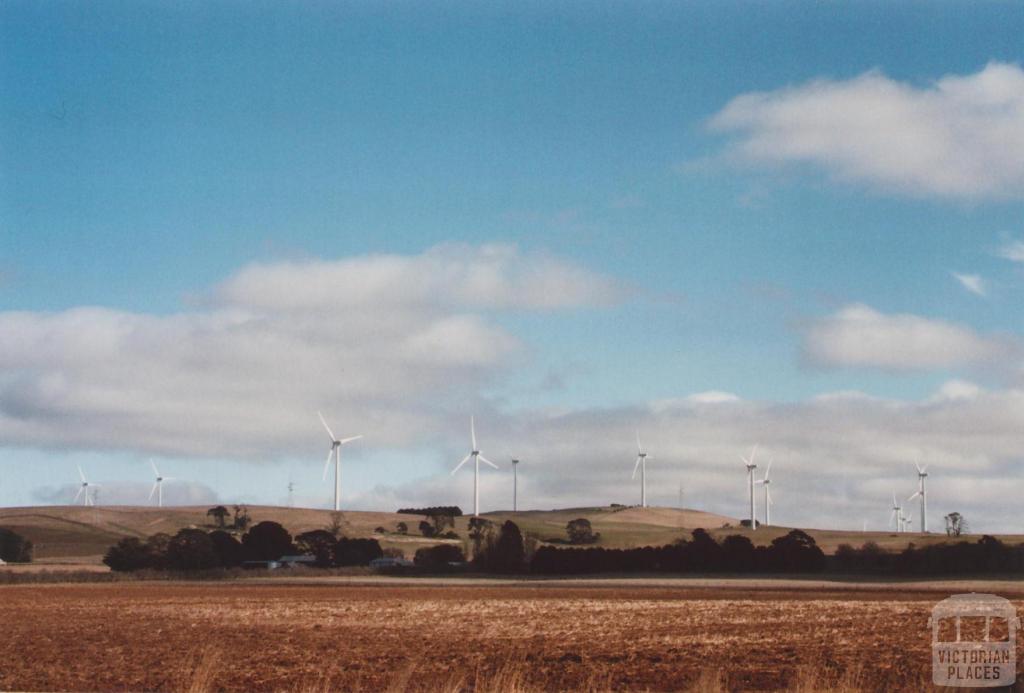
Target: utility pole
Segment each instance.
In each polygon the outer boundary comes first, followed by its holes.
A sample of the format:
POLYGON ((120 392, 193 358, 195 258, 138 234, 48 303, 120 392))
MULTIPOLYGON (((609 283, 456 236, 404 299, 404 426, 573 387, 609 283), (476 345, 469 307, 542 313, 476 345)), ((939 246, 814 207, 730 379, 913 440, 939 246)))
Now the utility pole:
POLYGON ((513 503, 513 511, 517 513, 517 468, 519 463, 519 459, 512 459, 513 472, 514 476, 513 503))

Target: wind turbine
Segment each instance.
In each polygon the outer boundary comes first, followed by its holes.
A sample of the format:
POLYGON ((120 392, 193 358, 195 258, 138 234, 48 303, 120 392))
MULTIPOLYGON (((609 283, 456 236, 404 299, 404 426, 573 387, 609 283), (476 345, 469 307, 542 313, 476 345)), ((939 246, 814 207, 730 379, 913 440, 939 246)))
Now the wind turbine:
POLYGON ((898 502, 894 492, 893 495, 893 505, 889 525, 892 526, 894 519, 896 523, 896 531, 899 533, 903 531, 903 518, 902 509, 898 502))
POLYGON ((158 507, 162 507, 162 485, 164 481, 173 480, 171 477, 162 477, 153 460, 149 460, 155 476, 155 482, 151 490, 148 500, 151 501, 155 493, 157 495, 158 503, 158 507))
POLYGON ((514 482, 513 497, 513 512, 517 512, 517 468, 520 460, 513 458, 511 462, 513 469, 514 482))
POLYGON ((90 494, 89 488, 98 488, 99 484, 92 484, 88 482, 80 465, 77 466, 81 481, 79 489, 73 501, 75 504, 81 496, 84 507, 93 505, 93 500, 90 494))
POLYGON ((746 466, 748 476, 749 498, 749 510, 750 526, 752 530, 756 528, 754 483, 755 485, 754 470, 756 469, 755 458, 757 448, 756 444, 752 450, 749 460, 741 455, 742 460, 746 466))
POLYGON ((770 471, 773 459, 770 459, 765 471, 764 478, 755 482, 764 486, 764 507, 765 525, 770 527, 770 507, 772 503, 769 486, 770 486, 770 471))
POLYGON ((915 466, 918 472, 919 488, 917 492, 908 498, 908 501, 918 497, 920 498, 920 523, 921 531, 927 533, 927 502, 925 481, 927 477, 927 466, 922 468, 919 464, 915 462, 915 466))
POLYGON ((646 495, 646 462, 648 458, 648 454, 644 452, 640 440, 639 432, 637 431, 638 456, 636 462, 633 472, 632 478, 635 479, 638 468, 641 473, 641 508, 647 508, 646 495))
POLYGON ((451 475, 453 475, 468 461, 472 458, 474 462, 474 517, 479 516, 479 462, 482 461, 494 468, 498 469, 497 465, 486 459, 482 454, 478 447, 475 434, 475 426, 474 419, 471 415, 471 440, 472 448, 470 453, 452 470, 451 475))
POLYGON ((323 475, 325 481, 332 457, 334 457, 335 465, 334 511, 340 511, 340 450, 343 445, 362 438, 363 436, 359 435, 342 439, 338 439, 332 431, 325 420, 321 412, 318 411, 318 415, 324 427, 330 436, 331 446, 325 464, 323 475))

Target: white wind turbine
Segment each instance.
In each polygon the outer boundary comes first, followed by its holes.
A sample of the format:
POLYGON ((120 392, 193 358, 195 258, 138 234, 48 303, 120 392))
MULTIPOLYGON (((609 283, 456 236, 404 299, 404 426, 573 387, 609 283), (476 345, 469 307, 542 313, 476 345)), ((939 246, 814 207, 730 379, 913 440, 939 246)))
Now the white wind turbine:
POLYGON ((89 489, 97 488, 101 485, 97 484, 93 484, 87 481, 86 477, 80 465, 77 466, 81 481, 79 489, 73 501, 75 504, 81 496, 84 507, 94 505, 89 489))
POLYGON ((893 500, 892 513, 890 518, 889 525, 892 526, 893 522, 896 521, 896 531, 899 533, 903 531, 903 518, 902 509, 898 502, 894 492, 893 495, 893 500))
POLYGON ((486 459, 482 454, 478 447, 475 435, 475 426, 474 419, 471 415, 471 440, 472 448, 470 453, 452 470, 451 475, 453 475, 468 461, 472 458, 474 462, 474 516, 479 516, 479 463, 482 461, 494 468, 498 469, 497 465, 486 459))
POLYGON ((922 468, 919 464, 915 462, 915 466, 918 472, 919 488, 917 492, 908 498, 908 501, 920 497, 920 532, 928 532, 927 523, 927 505, 926 490, 927 466, 922 468))
POLYGON ((351 442, 362 438, 364 436, 360 435, 341 439, 338 439, 328 425, 321 412, 318 411, 318 415, 324 427, 330 436, 331 446, 325 464, 323 475, 323 480, 326 480, 327 473, 333 456, 335 465, 334 511, 340 511, 340 456, 341 446, 351 442))
POLYGON ((648 454, 644 452, 640 440, 639 432, 637 431, 638 456, 633 471, 632 478, 636 479, 636 474, 639 468, 641 475, 641 508, 647 508, 646 495, 646 462, 648 458, 648 454))
POLYGON ((746 466, 748 477, 749 499, 749 510, 750 526, 752 530, 756 528, 755 505, 755 496, 754 487, 755 483, 754 472, 756 468, 755 457, 757 449, 757 445, 755 445, 752 451, 749 459, 741 455, 741 459, 746 466))
POLYGON ((772 501, 770 491, 770 471, 773 459, 770 459, 765 471, 764 478, 755 482, 764 486, 764 508, 765 526, 770 526, 770 508, 773 502, 772 501))
POLYGON ((154 462, 150 460, 151 467, 155 476, 155 481, 148 499, 150 502, 155 494, 157 495, 158 503, 158 507, 162 507, 162 485, 164 481, 174 480, 170 477, 165 477, 161 475, 154 462))

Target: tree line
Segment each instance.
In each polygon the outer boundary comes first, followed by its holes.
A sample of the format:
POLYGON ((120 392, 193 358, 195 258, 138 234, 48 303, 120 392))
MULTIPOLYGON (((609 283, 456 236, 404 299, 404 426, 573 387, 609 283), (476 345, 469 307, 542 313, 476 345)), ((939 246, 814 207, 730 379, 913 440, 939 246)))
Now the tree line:
POLYGON ((32 542, 14 531, 6 528, 0 528, 0 560, 9 563, 27 563, 32 561, 33 555, 33 546, 32 542))
POLYGON ((103 562, 115 571, 161 570, 178 571, 198 571, 237 567, 246 562, 277 561, 287 555, 306 555, 314 557, 314 564, 319 567, 365 565, 384 554, 376 539, 338 538, 326 530, 313 530, 293 537, 279 522, 265 521, 252 526, 242 537, 240 541, 231 534, 222 530, 182 529, 174 535, 156 534, 144 540, 136 537, 125 537, 107 551, 103 562))

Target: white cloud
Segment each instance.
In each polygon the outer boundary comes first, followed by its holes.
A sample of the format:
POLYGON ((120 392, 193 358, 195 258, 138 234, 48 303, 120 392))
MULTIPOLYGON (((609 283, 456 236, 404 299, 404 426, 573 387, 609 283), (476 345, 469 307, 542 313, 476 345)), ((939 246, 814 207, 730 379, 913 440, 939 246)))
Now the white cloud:
POLYGON ((983 279, 978 275, 970 275, 953 272, 952 275, 962 286, 966 290, 976 295, 984 297, 988 294, 983 279))
POLYGON ((843 308, 833 315, 812 323, 804 334, 803 349, 805 357, 814 365, 825 367, 852 367, 875 368, 893 371, 946 369, 960 367, 1002 367, 1016 356, 1019 350, 1016 344, 1007 339, 980 335, 968 327, 944 321, 906 314, 883 314, 865 305, 855 304, 843 308))
POLYGON ((1024 262, 1024 241, 1015 240, 1006 243, 998 251, 999 256, 1005 259, 1015 262, 1024 262))
POLYGON ((204 308, 188 313, 157 315, 84 307, 54 313, 0 312, 0 437, 11 445, 100 450, 134 450, 160 454, 263 459, 299 449, 320 434, 314 412, 322 408, 342 432, 354 429, 398 447, 434 437, 451 410, 466 411, 482 402, 480 392, 524 356, 523 344, 484 313, 500 309, 545 310, 604 304, 624 295, 616 282, 547 256, 524 254, 510 246, 442 246, 416 256, 370 256, 331 262, 317 261, 249 266, 222 283, 204 308))
POLYGON ((737 96, 709 121, 712 129, 737 136, 726 152, 737 161, 759 164, 809 164, 826 170, 840 180, 865 183, 890 192, 968 199, 1019 198, 1024 195, 1024 72, 1017 65, 993 62, 977 73, 964 76, 948 75, 925 87, 896 81, 875 70, 849 80, 820 79, 798 86, 737 96))

